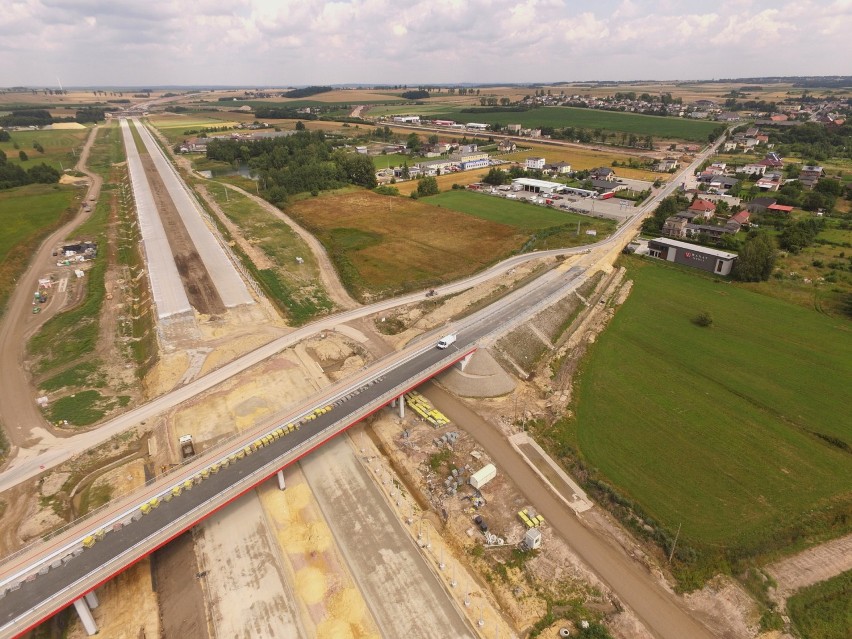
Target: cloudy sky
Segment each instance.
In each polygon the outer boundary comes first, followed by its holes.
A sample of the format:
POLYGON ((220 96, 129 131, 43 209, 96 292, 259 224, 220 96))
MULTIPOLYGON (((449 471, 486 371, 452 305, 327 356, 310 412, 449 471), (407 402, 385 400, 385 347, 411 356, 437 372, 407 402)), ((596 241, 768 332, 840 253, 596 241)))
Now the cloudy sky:
POLYGON ((211 85, 266 86, 342 83, 399 83, 532 82, 597 79, 707 79, 727 77, 852 74, 852 0, 719 0, 712 2, 682 0, 284 0, 3 0, 0 17, 0 86, 56 86, 57 76, 65 86, 211 85))

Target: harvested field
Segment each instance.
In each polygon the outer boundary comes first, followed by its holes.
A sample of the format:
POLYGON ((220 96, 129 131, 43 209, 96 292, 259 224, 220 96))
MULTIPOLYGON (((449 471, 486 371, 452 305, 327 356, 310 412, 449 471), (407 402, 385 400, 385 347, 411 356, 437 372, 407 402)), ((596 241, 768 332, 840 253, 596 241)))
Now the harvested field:
POLYGON ((175 262, 190 303, 199 313, 208 315, 225 312, 225 306, 188 233, 186 228, 157 171, 150 156, 146 153, 139 153, 141 158, 161 220, 166 232, 175 262))
POLYGON ((517 249, 526 241, 527 235, 507 225, 494 223, 408 199, 384 196, 365 191, 356 191, 343 194, 303 200, 291 206, 287 212, 316 235, 325 246, 336 265, 347 288, 358 297, 386 296, 469 275, 517 249))

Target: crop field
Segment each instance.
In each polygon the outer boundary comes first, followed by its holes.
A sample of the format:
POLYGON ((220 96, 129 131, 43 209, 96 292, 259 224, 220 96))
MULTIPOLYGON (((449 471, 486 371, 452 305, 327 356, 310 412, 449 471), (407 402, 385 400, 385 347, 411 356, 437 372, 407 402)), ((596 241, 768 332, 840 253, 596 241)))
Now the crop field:
POLYGON ((354 191, 348 193, 304 199, 289 207, 287 213, 314 232, 327 249, 348 289, 362 299, 387 296, 406 290, 412 290, 459 278, 473 273, 520 248, 529 237, 518 229, 406 198, 383 196, 367 191, 354 191))
POLYGON ((173 144, 183 140, 188 137, 195 137, 195 134, 185 134, 184 132, 190 130, 200 131, 205 128, 216 128, 223 127, 234 128, 239 123, 231 119, 218 119, 211 117, 202 117, 197 114, 184 115, 180 114, 170 114, 159 117, 149 117, 149 122, 154 126, 173 144))
POLYGON ((69 213, 79 191, 73 187, 65 186, 36 184, 0 191, 0 311, 4 309, 6 300, 14 285, 14 281, 26 267, 37 245, 48 232, 59 224, 65 214, 69 213))
MULTIPOLYGON (((451 190, 453 184, 457 184, 465 186, 473 183, 480 182, 488 172, 488 169, 481 169, 452 173, 448 173, 435 177, 441 191, 451 190)), ((393 185, 399 190, 402 195, 408 195, 417 190, 417 180, 408 180, 410 181, 399 182, 393 185)))
POLYGON ((18 164, 27 169, 42 162, 61 171, 65 169, 73 168, 77 161, 76 155, 84 143, 89 133, 87 128, 77 130, 61 130, 15 131, 11 132, 11 141, 0 143, 0 150, 4 151, 10 163, 18 164), (19 151, 24 151, 28 157, 28 161, 20 161, 19 156, 19 151), (34 142, 39 144, 44 148, 44 153, 39 152, 33 146, 34 142), (14 149, 15 143, 20 148, 14 149))
POLYGON ((523 112, 463 113, 458 109, 432 113, 433 119, 448 119, 464 122, 480 122, 488 124, 498 122, 503 124, 518 123, 525 127, 546 127, 563 128, 572 126, 590 130, 597 129, 620 132, 631 133, 642 136, 649 135, 658 139, 679 139, 695 141, 706 141, 709 133, 719 126, 718 123, 693 120, 682 118, 654 116, 601 110, 566 107, 544 107, 523 112))
POLYGON ((579 375, 575 418, 556 436, 579 449, 584 461, 673 535, 681 524, 681 543, 711 555, 722 552, 730 561, 804 543, 806 539, 840 533, 849 526, 840 515, 852 509, 852 423, 848 419, 848 390, 852 381, 852 335, 848 323, 675 266, 632 258, 625 261, 634 284, 631 295, 592 349, 579 375), (713 316, 713 327, 701 328, 692 321, 705 310, 713 316))
POLYGON ((803 639, 848 639, 852 630, 852 570, 799 591, 788 600, 787 608, 794 625, 803 639))
POLYGON ((451 190, 422 200, 434 206, 449 208, 478 218, 512 226, 527 231, 537 231, 570 225, 571 229, 566 235, 564 246, 570 246, 587 243, 586 230, 595 229, 599 235, 592 240, 598 240, 611 233, 616 225, 610 220, 604 220, 549 208, 530 203, 462 190, 451 190), (580 223, 580 235, 576 236, 576 229, 580 223))

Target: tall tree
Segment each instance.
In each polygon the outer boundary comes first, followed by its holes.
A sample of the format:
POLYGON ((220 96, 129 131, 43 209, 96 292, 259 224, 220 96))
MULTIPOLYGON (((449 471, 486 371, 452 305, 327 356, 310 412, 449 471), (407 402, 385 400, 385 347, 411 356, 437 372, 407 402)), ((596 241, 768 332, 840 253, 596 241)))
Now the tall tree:
POLYGON ((776 257, 776 251, 774 241, 770 235, 761 231, 752 231, 747 238, 736 260, 732 274, 735 279, 748 282, 765 281, 770 277, 774 268, 776 257))

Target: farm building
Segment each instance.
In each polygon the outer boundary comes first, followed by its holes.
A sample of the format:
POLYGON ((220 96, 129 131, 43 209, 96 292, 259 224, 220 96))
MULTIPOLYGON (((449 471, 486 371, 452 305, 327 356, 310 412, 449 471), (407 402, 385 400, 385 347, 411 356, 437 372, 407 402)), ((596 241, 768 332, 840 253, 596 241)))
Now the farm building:
POLYGON ((408 116, 393 116, 393 122, 401 123, 416 124, 420 124, 420 116, 416 115, 412 115, 408 116))
POLYGON ((558 192, 566 187, 562 184, 548 181, 529 178, 517 178, 512 181, 512 190, 517 191, 527 191, 535 193, 550 194, 558 192))
POLYGON ((725 276, 729 275, 737 256, 736 254, 696 245, 668 238, 660 237, 648 242, 650 256, 703 270, 709 272, 725 276))

